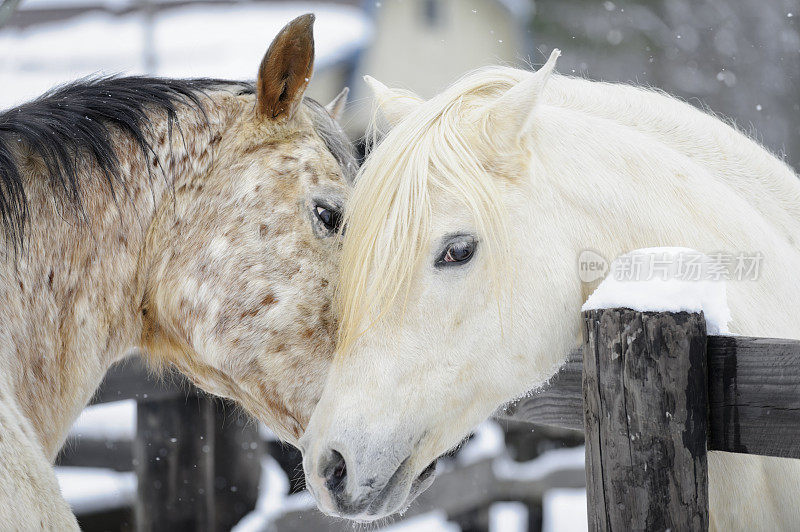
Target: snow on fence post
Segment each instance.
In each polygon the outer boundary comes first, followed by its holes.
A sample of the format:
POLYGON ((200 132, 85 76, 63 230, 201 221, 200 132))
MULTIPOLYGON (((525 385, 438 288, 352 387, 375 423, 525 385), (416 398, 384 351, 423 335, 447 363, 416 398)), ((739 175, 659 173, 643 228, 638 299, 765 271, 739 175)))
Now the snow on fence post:
POLYGON ((587 490, 589 529, 595 531, 652 530, 708 530, 707 422, 708 402, 706 344, 706 324, 702 313, 639 312, 624 308, 591 310, 583 312, 583 385, 587 490))

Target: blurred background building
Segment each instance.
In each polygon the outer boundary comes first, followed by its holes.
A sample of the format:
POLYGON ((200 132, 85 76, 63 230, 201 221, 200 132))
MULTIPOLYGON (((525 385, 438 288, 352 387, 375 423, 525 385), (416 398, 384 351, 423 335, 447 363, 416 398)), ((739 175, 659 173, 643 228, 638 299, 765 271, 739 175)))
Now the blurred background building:
MULTIPOLYGON (((343 121, 348 134, 358 142, 364 131, 371 99, 361 78, 368 73, 389 85, 409 88, 428 98, 469 69, 499 63, 527 68, 541 64, 555 46, 563 51, 556 70, 563 74, 656 87, 732 121, 797 169, 800 156, 800 0, 765 0, 757 3, 708 0, 372 0, 291 1, 239 0, 5 0, 0 9, 0 110, 35 97, 55 85, 86 75, 118 73, 144 73, 177 77, 215 77, 250 80, 270 40, 285 23, 304 12, 316 12, 316 71, 308 94, 325 103, 347 84, 353 98, 343 121)), ((582 476, 581 435, 535 427, 487 423, 464 449, 443 466, 445 476, 428 491, 457 490, 442 511, 434 494, 420 502, 428 505, 406 527, 416 530, 568 530, 585 528, 585 498, 574 485, 582 476), (510 486, 520 486, 537 495, 503 506, 516 492, 510 486)), ((117 530, 131 528, 129 508, 136 481, 122 463, 131 458, 123 455, 112 469, 60 467, 61 486, 88 529, 117 530)), ((266 430, 262 433, 271 456, 265 464, 260 509, 242 522, 240 530, 307 530, 342 526, 312 517, 307 498, 298 506, 287 492, 303 490, 294 452, 273 442, 266 430)), ((134 436, 135 403, 90 407, 73 430, 70 449, 91 448, 88 442, 120 443, 134 436)), ((65 463, 81 465, 75 451, 65 463)))
POLYGON ((486 64, 539 65, 554 46, 564 51, 557 68, 561 73, 654 86, 735 121, 739 127, 760 139, 774 152, 797 164, 800 150, 800 102, 797 96, 800 76, 799 0, 769 0, 762 2, 731 2, 723 0, 406 0, 255 1, 197 0, 6 0, 19 5, 0 31, 0 108, 9 107, 36 96, 55 84, 94 73, 135 72, 179 77, 196 76, 253 79, 255 66, 277 30, 295 15, 309 11, 316 12, 317 67, 310 95, 326 102, 345 84, 352 87, 353 102, 346 122, 349 133, 356 139, 363 131, 369 96, 360 76, 367 73, 389 84, 409 88, 428 98, 468 70, 486 64))

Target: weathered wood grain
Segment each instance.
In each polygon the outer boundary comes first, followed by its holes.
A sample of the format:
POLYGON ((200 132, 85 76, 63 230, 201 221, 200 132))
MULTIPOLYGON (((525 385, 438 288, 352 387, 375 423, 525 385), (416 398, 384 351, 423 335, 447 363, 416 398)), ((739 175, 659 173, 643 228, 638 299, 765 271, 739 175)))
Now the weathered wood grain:
POLYGON ((535 423, 583 431, 583 405, 581 384, 582 362, 582 349, 578 347, 569 353, 566 363, 556 375, 541 389, 524 398, 509 404, 495 414, 496 418, 501 419, 535 423))
MULTIPOLYGON (((709 405, 709 434, 708 449, 712 450, 784 457, 800 458, 800 341, 792 340, 735 336, 709 336, 707 340, 709 405)), ((567 365, 542 390, 508 406, 496 414, 497 418, 582 430, 582 410, 580 380, 582 354, 579 348, 570 353, 567 365)))
POLYGON ((680 530, 703 531, 708 529, 707 422, 707 369, 705 319, 701 313, 663 313, 639 312, 628 309, 605 309, 584 312, 584 343, 583 376, 587 490, 589 529, 593 531, 656 530, 680 530))

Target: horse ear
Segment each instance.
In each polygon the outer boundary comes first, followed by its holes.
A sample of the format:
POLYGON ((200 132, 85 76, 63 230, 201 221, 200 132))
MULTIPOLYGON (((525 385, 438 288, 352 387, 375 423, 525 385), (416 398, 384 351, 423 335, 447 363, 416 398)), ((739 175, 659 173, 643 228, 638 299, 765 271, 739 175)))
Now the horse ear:
POLYGON ((519 139, 530 127, 531 116, 542 93, 545 85, 554 70, 557 59, 560 55, 560 50, 554 49, 546 63, 537 71, 531 74, 509 90, 494 102, 488 105, 488 116, 491 124, 494 124, 493 130, 503 132, 511 145, 515 144, 519 139))
POLYGON ((325 106, 325 108, 333 119, 337 121, 342 117, 347 102, 347 98, 349 93, 349 88, 345 87, 332 101, 325 106))
POLYGON ((383 117, 391 128, 420 106, 424 101, 412 92, 400 89, 391 89, 382 83, 370 76, 364 76, 364 80, 373 92, 377 107, 383 117))
POLYGON ((313 72, 314 52, 313 25, 315 18, 314 14, 307 14, 296 18, 286 25, 274 39, 261 62, 256 82, 257 96, 256 115, 260 118, 289 120, 302 99, 313 72))

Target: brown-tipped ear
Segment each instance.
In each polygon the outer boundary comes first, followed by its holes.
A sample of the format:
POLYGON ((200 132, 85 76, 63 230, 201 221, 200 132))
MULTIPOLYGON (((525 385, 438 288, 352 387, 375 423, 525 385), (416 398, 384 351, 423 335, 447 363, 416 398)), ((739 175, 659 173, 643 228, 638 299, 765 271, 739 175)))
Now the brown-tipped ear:
POLYGON ((316 17, 312 14, 307 14, 296 18, 286 25, 274 39, 261 62, 257 78, 257 98, 256 113, 259 118, 276 119, 290 119, 301 100, 313 73, 314 51, 313 24, 316 17))

